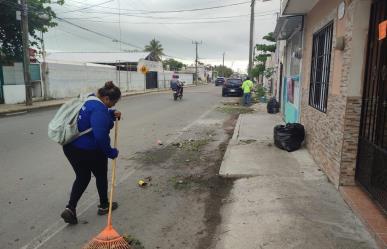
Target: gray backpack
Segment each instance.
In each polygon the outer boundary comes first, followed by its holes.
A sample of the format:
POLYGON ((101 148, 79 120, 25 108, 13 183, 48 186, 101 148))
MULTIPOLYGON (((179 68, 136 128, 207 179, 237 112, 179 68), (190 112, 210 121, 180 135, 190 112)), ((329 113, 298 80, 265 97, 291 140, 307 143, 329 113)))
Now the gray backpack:
POLYGON ((84 104, 89 98, 79 97, 80 98, 73 99, 67 102, 61 106, 54 117, 50 122, 48 126, 48 137, 52 140, 60 144, 61 145, 65 145, 73 141, 77 138, 92 131, 92 127, 82 132, 79 132, 77 124, 79 113, 81 109, 84 104))

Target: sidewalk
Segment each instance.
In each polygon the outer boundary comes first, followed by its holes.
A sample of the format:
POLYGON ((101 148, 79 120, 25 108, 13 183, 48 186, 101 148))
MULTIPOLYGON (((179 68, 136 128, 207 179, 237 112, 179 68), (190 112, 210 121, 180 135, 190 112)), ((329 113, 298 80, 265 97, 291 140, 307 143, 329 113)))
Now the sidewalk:
MULTIPOLYGON (((27 106, 24 104, 0 104, 0 116, 3 115, 17 114, 18 113, 25 112, 33 110, 45 108, 56 107, 60 106, 64 103, 71 98, 65 98, 63 99, 58 99, 43 101, 34 101, 32 106, 27 106)), ((170 91, 169 87, 162 89, 152 89, 144 91, 136 91, 124 92, 122 93, 122 97, 138 95, 160 92, 170 91)), ((207 83, 202 83, 200 81, 198 85, 188 85, 184 87, 186 88, 197 87, 201 86, 208 85, 207 83)))
MULTIPOLYGON (((57 107, 61 105, 71 98, 66 98, 62 99, 58 99, 43 101, 34 101, 32 106, 27 106, 24 104, 0 104, 0 116, 3 115, 9 115, 38 109, 54 107, 57 107)), ((171 91, 169 90, 171 89, 167 88, 165 89, 155 89, 144 91, 138 91, 124 92, 122 93, 122 97, 138 95, 147 94, 157 92, 171 91)), ((185 86, 188 87, 196 87, 196 85, 188 85, 190 86, 185 86)), ((199 85, 197 86, 201 86, 203 85, 199 85)))
POLYGON ((226 152, 220 171, 221 177, 236 178, 229 199, 225 201, 221 212, 222 222, 219 228, 216 249, 246 248, 253 249, 288 249, 293 248, 302 249, 369 249, 376 248, 376 244, 361 222, 353 213, 344 201, 336 188, 329 182, 324 174, 316 165, 305 148, 291 153, 276 148, 273 143, 273 126, 282 123, 280 116, 267 114, 261 110, 257 113, 241 115, 238 120, 234 133, 226 152))

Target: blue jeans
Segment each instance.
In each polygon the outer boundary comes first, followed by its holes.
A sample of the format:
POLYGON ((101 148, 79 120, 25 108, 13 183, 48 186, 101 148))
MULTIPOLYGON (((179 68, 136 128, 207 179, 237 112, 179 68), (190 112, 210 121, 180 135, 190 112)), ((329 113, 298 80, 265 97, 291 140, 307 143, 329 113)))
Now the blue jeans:
POLYGON ((245 105, 249 106, 251 103, 251 93, 244 93, 244 105, 245 105))

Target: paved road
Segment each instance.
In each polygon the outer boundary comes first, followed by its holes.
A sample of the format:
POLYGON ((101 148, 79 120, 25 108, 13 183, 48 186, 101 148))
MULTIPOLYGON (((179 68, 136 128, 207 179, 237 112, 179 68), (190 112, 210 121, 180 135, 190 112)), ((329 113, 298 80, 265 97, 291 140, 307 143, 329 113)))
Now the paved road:
MULTIPOLYGON (((60 228, 63 224, 59 222, 58 218, 68 198, 69 191, 74 175, 59 146, 47 139, 47 124, 57 110, 46 110, 29 113, 24 115, 4 118, 0 118, 0 167, 1 171, 0 192, 0 244, 2 249, 21 248, 26 245, 30 248, 40 248, 33 245, 39 245, 39 240, 44 240, 46 236, 51 236, 50 231, 60 228)), ((172 139, 179 134, 179 131, 194 121, 219 102, 220 98, 220 89, 213 86, 204 86, 195 88, 185 89, 185 95, 183 101, 174 102, 171 97, 171 93, 160 93, 130 97, 122 99, 117 108, 123 112, 123 118, 120 128, 120 139, 119 143, 120 157, 129 158, 136 152, 148 149, 155 145, 157 140, 167 141, 172 139)), ((88 193, 80 204, 79 210, 87 211, 91 208, 95 208, 95 186, 87 188, 88 193)), ((123 178, 127 175, 132 173, 130 168, 119 172, 119 177, 123 178)), ((93 181, 90 185, 94 185, 93 181)))

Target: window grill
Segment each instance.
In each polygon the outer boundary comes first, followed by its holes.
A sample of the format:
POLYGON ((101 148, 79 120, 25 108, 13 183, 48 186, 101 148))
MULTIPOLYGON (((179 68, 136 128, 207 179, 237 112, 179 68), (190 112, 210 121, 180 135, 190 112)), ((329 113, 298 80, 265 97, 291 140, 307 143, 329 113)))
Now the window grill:
POLYGON ((309 100, 309 105, 315 108, 320 111, 325 112, 327 111, 327 106, 329 83, 331 58, 332 42, 333 26, 333 22, 329 23, 329 24, 313 35, 313 48, 312 52, 311 75, 310 85, 309 100))

